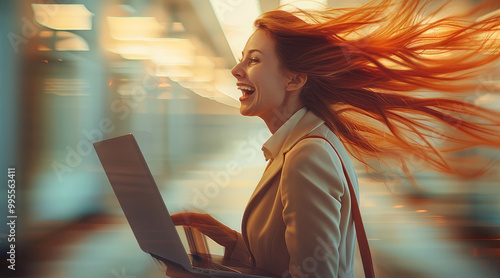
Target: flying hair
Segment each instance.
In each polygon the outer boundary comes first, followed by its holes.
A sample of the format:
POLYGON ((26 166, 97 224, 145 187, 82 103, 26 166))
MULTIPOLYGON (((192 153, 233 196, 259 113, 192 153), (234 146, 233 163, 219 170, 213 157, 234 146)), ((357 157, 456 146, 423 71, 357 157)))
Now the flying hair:
POLYGON ((339 9, 328 7, 316 11, 304 10, 287 5, 262 14, 255 22, 255 27, 266 32, 273 41, 280 61, 286 70, 307 75, 307 81, 301 93, 301 101, 330 127, 344 144, 352 156, 366 165, 380 171, 372 162, 382 165, 398 163, 406 174, 411 178, 409 159, 422 161, 430 168, 440 172, 468 178, 477 177, 485 173, 484 158, 457 155, 457 151, 477 146, 488 147, 500 147, 500 112, 485 108, 465 100, 466 96, 478 90, 478 80, 480 76, 498 69, 495 65, 500 59, 500 13, 491 13, 485 16, 493 7, 490 2, 481 4, 464 14, 441 16, 448 4, 437 6, 435 1, 409 0, 405 1, 377 0, 356 8, 345 8, 339 9))

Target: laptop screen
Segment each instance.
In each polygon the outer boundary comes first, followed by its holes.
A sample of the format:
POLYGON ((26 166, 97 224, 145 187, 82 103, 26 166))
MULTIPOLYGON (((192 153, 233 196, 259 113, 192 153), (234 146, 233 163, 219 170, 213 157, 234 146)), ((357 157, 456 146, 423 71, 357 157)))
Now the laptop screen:
POLYGON ((132 134, 118 137, 98 142, 93 145, 127 219, 142 250, 147 253, 153 253, 187 268, 191 267, 190 261, 187 255, 178 233, 173 223, 160 193, 137 143, 132 134))

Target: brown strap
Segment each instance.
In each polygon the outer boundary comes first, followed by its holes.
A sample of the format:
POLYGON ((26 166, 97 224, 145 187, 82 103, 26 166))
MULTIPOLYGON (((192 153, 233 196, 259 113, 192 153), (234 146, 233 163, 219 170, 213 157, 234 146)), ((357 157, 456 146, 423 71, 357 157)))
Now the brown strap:
POLYGON ((365 275, 365 277, 369 278, 373 278, 375 277, 372 259, 370 250, 364 227, 362 220, 360 211, 356 195, 347 171, 343 162, 340 155, 331 142, 324 137, 315 135, 310 135, 300 139, 300 140, 295 143, 296 144, 302 140, 308 138, 319 138, 324 140, 328 142, 337 154, 342 164, 343 171, 347 181, 351 198, 354 201, 352 207, 351 207, 355 224, 356 233, 361 256, 365 275))

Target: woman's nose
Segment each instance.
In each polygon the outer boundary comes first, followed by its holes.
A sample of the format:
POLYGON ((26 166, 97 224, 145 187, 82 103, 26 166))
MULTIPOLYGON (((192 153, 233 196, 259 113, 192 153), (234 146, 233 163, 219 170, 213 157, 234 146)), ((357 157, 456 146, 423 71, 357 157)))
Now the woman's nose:
POLYGON ((237 78, 240 78, 244 76, 244 74, 243 69, 242 71, 240 64, 242 63, 237 63, 231 70, 232 75, 237 78))

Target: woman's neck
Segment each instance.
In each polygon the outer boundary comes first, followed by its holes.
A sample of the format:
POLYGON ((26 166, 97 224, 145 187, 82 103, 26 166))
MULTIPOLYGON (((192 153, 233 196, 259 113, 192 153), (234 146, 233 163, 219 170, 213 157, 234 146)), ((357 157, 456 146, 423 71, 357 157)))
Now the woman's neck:
POLYGON ((295 106, 284 107, 281 109, 274 109, 274 110, 270 112, 270 114, 265 117, 261 117, 265 122, 270 132, 273 134, 294 114, 304 106, 302 105, 293 105, 295 106))

